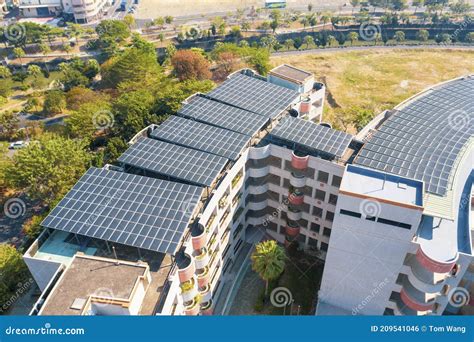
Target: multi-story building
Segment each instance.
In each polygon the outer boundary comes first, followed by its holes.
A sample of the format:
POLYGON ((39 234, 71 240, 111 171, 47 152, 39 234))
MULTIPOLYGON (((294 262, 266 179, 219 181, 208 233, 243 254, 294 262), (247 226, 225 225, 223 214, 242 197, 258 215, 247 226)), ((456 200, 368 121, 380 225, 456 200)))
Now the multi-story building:
MULTIPOLYGON (((147 127, 130 141, 130 147, 118 160, 119 166, 107 166, 102 169, 92 168, 87 172, 42 223, 45 230, 25 254, 24 258, 43 294, 32 314, 55 313, 46 309, 44 303, 52 303, 59 286, 65 293, 68 282, 63 280, 80 271, 77 257, 118 265, 139 264, 149 270, 140 291, 141 306, 131 294, 119 296, 99 275, 85 279, 81 291, 62 300, 63 306, 73 306, 78 314, 118 313, 117 308, 108 306, 120 302, 125 314, 221 314, 226 312, 229 296, 255 242, 270 237, 288 246, 292 244, 316 253, 324 260, 328 251, 322 290, 331 276, 326 276, 332 259, 332 245, 338 245, 339 222, 350 215, 368 190, 383 184, 385 189, 376 194, 388 211, 382 218, 368 219, 372 224, 394 229, 393 236, 397 243, 383 251, 401 255, 419 222, 426 200, 423 182, 405 176, 402 181, 395 181, 400 177, 354 164, 355 157, 360 161, 366 148, 376 141, 373 128, 367 137, 356 137, 334 130, 321 122, 325 88, 306 72, 286 65, 273 69, 266 79, 247 69, 233 74, 221 85, 207 94, 196 94, 187 99, 180 110, 160 125, 147 127), (87 302, 106 301, 100 312, 87 302)), ((328 300, 321 306, 338 306, 328 300)), ((345 260, 342 254, 341 262, 351 263, 357 259, 345 260)), ((68 308, 57 308, 59 314, 68 308)), ((134 275, 127 288, 132 288, 134 275)), ((361 254, 370 252, 362 247, 361 254)), ((366 224, 362 229, 373 229, 366 224)))
POLYGON ((318 314, 344 313, 378 315, 440 315, 447 309, 453 311, 469 299, 468 289, 472 287, 473 256, 472 252, 474 221, 473 207, 474 151, 474 76, 458 79, 435 86, 411 98, 394 109, 377 117, 358 137, 366 142, 352 165, 347 165, 340 188, 335 218, 319 296, 318 314))
POLYGON ((73 16, 76 23, 83 24, 98 21, 103 17, 106 8, 110 6, 110 2, 106 0, 31 0, 20 0, 19 9, 20 7, 20 15, 24 17, 41 17, 56 16, 62 13, 69 14, 73 16))

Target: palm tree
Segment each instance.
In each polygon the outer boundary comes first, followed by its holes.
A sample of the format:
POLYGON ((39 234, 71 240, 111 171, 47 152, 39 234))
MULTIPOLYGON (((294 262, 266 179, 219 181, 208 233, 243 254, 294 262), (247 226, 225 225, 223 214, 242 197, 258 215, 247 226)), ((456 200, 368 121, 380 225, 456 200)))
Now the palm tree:
POLYGON ((284 249, 277 244, 275 240, 270 240, 258 243, 251 257, 252 263, 252 269, 259 274, 259 275, 265 282, 265 296, 268 293, 269 281, 273 280, 278 278, 284 270, 286 257, 284 249))
POLYGON ((284 43, 285 46, 289 51, 291 47, 294 47, 294 43, 293 39, 286 39, 284 43))
POLYGON ((351 41, 351 45, 353 45, 353 42, 357 40, 358 40, 359 36, 357 32, 350 32, 348 36, 349 40, 351 41))

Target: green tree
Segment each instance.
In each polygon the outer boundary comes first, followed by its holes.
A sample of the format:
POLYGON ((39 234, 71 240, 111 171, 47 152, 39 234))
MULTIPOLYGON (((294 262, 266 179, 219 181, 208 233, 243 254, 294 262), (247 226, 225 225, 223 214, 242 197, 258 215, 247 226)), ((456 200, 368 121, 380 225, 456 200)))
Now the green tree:
POLYGON ((38 78, 42 75, 42 71, 40 67, 37 65, 32 64, 28 66, 27 70, 28 74, 32 76, 34 79, 32 86, 35 87, 38 85, 38 78))
POLYGON ((125 140, 119 137, 113 137, 108 140, 105 150, 104 155, 104 161, 107 163, 112 164, 110 163, 115 163, 117 160, 129 146, 125 140))
POLYGON ((359 131, 361 130, 372 120, 373 116, 372 112, 368 109, 364 108, 353 108, 351 112, 352 113, 349 113, 350 120, 349 120, 352 125, 359 131))
POLYGON ((268 293, 269 282, 278 278, 284 270, 286 257, 284 249, 277 244, 275 240, 268 240, 257 244, 251 257, 252 263, 252 269, 259 274, 259 275, 265 282, 265 295, 269 294, 268 293))
POLYGON ((331 46, 335 45, 337 43, 337 39, 332 35, 329 35, 328 38, 328 45, 331 46))
POLYGON ((7 182, 14 188, 20 190, 25 190, 27 195, 34 200, 40 200, 47 204, 51 204, 63 197, 66 193, 84 173, 90 162, 90 156, 85 149, 86 144, 84 141, 68 139, 60 136, 49 134, 43 134, 38 140, 30 144, 25 148, 17 152, 13 157, 13 161, 7 174, 7 182))
POLYGON ((5 79, 10 78, 12 74, 11 73, 8 67, 0 65, 0 78, 5 79))
POLYGON ((451 11, 455 14, 464 14, 469 12, 471 8, 470 4, 463 0, 459 0, 456 2, 454 2, 449 5, 451 11))
POLYGON ((135 18, 130 14, 128 14, 124 16, 123 20, 127 26, 130 31, 134 26, 135 28, 136 23, 135 22, 135 18))
POLYGON ((358 40, 359 36, 357 32, 350 32, 348 36, 349 41, 350 39, 351 45, 353 45, 353 42, 358 40))
POLYGON ((284 43, 284 44, 288 51, 289 49, 290 51, 290 48, 294 47, 294 43, 293 39, 286 39, 284 43))
POLYGON ((314 38, 312 36, 308 35, 306 36, 305 36, 303 40, 304 44, 306 44, 306 48, 309 48, 310 45, 314 45, 314 38))
POLYGON ((417 39, 422 42, 426 42, 429 38, 429 32, 426 30, 419 30, 417 33, 417 39))
POLYGON ((166 24, 170 24, 172 23, 174 19, 173 17, 168 15, 169 16, 165 16, 165 20, 166 24))
POLYGON ((0 131, 0 136, 4 139, 9 139, 15 135, 18 130, 19 126, 19 119, 17 114, 11 111, 2 111, 4 112, 0 112, 0 127, 2 128, 0 131))
POLYGON ((23 260, 21 253, 18 252, 15 247, 4 243, 0 245, 0 303, 6 303, 18 289, 21 283, 27 279, 28 275, 27 267, 23 260))
POLYGON ((63 92, 60 90, 51 90, 46 94, 45 99, 43 105, 43 111, 46 116, 48 116, 60 113, 65 109, 66 105, 65 97, 63 92))
POLYGON ((13 53, 15 57, 16 58, 20 59, 20 62, 23 66, 22 58, 26 55, 25 51, 21 48, 19 47, 17 47, 13 49, 13 53))
POLYGON ((474 43, 474 32, 470 32, 466 34, 465 38, 466 42, 470 43, 474 43))
POLYGON ((95 28, 97 34, 98 34, 100 41, 108 38, 112 39, 117 42, 122 42, 130 36, 130 30, 126 22, 119 20, 102 20, 95 28))
POLYGON ((405 40, 405 33, 402 31, 396 31, 394 35, 394 39, 398 42, 404 42, 405 40))
POLYGON ((416 7, 415 8, 414 14, 416 14, 419 7, 423 7, 425 2, 424 0, 412 0, 412 6, 416 7))
POLYGON ((76 110, 71 113, 65 120, 66 127, 69 137, 76 138, 86 139, 90 141, 93 139, 95 133, 102 128, 110 128, 114 122, 113 113, 112 115, 110 104, 103 100, 97 100, 93 102, 85 102, 76 110), (105 125, 101 123, 105 121, 105 125))

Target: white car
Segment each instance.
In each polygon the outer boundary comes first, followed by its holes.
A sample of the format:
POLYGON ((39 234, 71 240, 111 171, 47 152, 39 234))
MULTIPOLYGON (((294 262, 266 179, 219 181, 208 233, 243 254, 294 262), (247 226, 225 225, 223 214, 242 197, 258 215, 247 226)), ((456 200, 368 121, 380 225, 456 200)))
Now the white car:
POLYGON ((17 141, 15 142, 14 142, 9 145, 9 149, 20 149, 25 147, 29 144, 27 142, 23 141, 17 141))

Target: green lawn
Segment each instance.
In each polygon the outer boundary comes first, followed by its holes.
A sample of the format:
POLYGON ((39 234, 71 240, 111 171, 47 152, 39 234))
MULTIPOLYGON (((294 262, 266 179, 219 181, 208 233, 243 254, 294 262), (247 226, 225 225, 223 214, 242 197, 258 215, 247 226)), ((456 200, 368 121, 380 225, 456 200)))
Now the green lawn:
MULTIPOLYGON (((316 79, 325 83, 329 94, 332 95, 332 100, 325 103, 324 121, 331 122, 336 128, 342 128, 341 122, 353 108, 363 108, 369 110, 374 116, 386 109, 392 108, 399 103, 429 86, 447 80, 474 72, 474 51, 458 50, 380 50, 363 51, 344 51, 272 57, 271 62, 273 66, 285 63, 301 68, 314 73, 316 79)), ((348 127, 351 134, 356 130, 352 127, 348 127)))

